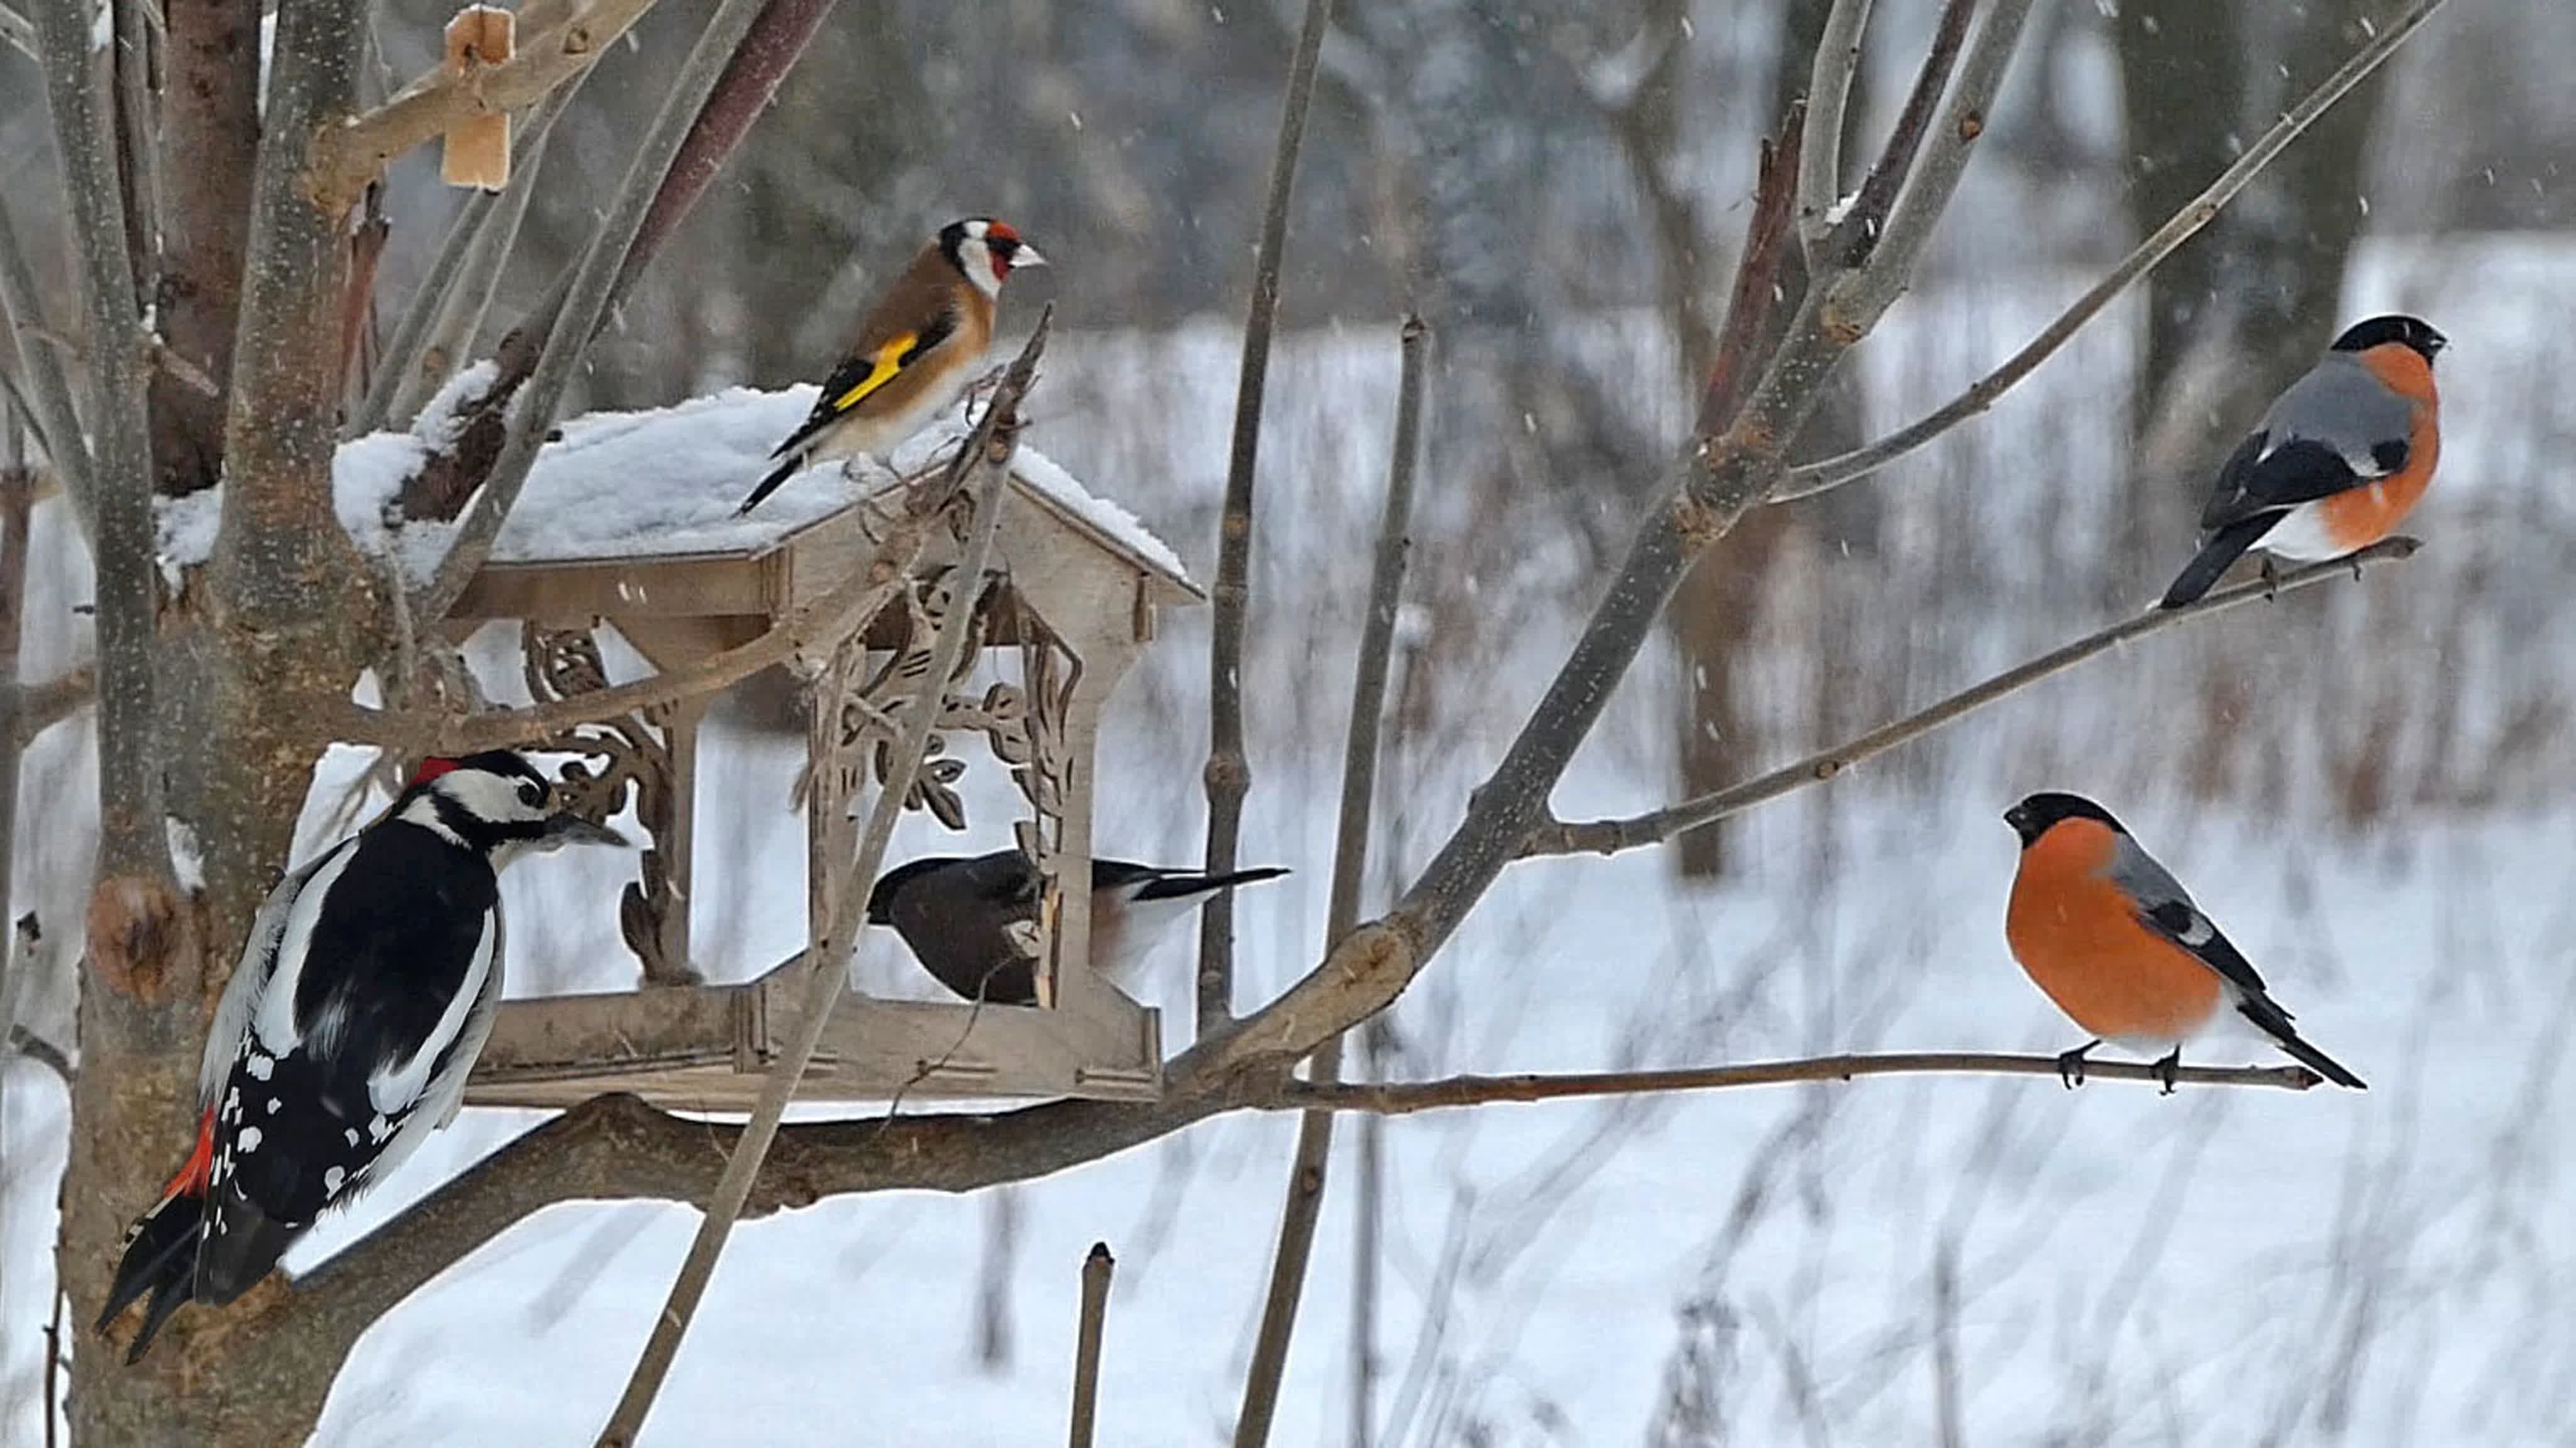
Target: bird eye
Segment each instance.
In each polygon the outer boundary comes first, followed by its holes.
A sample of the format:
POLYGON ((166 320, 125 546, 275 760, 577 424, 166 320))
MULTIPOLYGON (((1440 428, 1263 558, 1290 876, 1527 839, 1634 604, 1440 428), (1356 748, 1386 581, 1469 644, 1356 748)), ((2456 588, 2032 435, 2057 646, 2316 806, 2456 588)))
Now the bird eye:
POLYGON ((521 782, 517 792, 520 799, 527 806, 533 808, 541 807, 545 801, 547 792, 546 785, 533 781, 521 782))

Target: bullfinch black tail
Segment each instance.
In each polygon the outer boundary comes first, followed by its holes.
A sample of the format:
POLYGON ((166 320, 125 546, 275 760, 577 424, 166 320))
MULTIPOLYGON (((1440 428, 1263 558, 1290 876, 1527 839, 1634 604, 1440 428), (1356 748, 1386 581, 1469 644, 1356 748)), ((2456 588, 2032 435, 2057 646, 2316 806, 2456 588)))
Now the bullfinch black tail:
POLYGON ((212 1111, 202 1118, 198 1147, 168 1186, 162 1199, 128 1229, 119 1263, 93 1330, 104 1335, 113 1321, 147 1292, 151 1295, 143 1321, 125 1356, 128 1365, 139 1361, 162 1326, 178 1308, 193 1299, 211 1153, 212 1111))
POLYGON ((2266 997, 2258 995, 2240 1002, 2239 1012, 2273 1039, 2283 1051, 2330 1082, 2352 1089, 2367 1090, 2365 1083, 2353 1073, 2302 1039, 2297 1033, 2287 1012, 2266 997))
POLYGON ((760 481, 749 495, 739 506, 735 516, 744 516, 804 467, 805 459, 802 451, 791 454, 760 481))
MULTIPOLYGON (((1275 878, 1290 873, 1286 867, 1254 867, 1213 876, 1190 874, 1162 874, 1139 888, 1132 898, 1137 901, 1182 900, 1212 894, 1231 887, 1275 878)), ((1103 878, 1104 867, 1118 863, 1105 861, 1095 863, 1095 880, 1101 885, 1120 883, 1103 878)))
POLYGON ((2239 557, 2249 549, 2280 519, 2276 513, 2265 513, 2233 523, 2215 532, 2166 591, 2159 607, 2169 610, 2182 607, 2201 598, 2239 557))

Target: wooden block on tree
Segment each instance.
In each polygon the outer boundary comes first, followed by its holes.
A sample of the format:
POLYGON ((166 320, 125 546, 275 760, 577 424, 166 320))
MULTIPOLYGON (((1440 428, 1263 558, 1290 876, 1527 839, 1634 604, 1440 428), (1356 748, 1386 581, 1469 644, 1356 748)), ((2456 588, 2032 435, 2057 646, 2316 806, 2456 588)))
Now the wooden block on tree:
MULTIPOLYGON (((441 177, 447 185, 498 191, 507 185, 510 170, 511 122, 506 112, 476 115, 443 133, 441 177)), ((458 11, 445 28, 446 70, 459 75, 508 60, 513 52, 516 15, 493 5, 471 4, 458 11)))

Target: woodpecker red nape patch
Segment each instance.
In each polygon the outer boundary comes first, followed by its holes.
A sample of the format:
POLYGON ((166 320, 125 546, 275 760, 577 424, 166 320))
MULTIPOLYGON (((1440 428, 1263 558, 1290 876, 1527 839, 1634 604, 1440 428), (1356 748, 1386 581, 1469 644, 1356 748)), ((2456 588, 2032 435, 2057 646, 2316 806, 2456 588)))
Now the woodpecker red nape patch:
POLYGON ((429 782, 460 767, 460 762, 454 758, 430 757, 421 761, 410 781, 411 785, 415 787, 429 782))
POLYGON ((213 1129, 215 1121, 215 1108, 209 1105, 202 1114, 195 1147, 184 1165, 165 1188, 164 1197, 180 1195, 203 1196, 210 1180, 213 1156, 213 1129))

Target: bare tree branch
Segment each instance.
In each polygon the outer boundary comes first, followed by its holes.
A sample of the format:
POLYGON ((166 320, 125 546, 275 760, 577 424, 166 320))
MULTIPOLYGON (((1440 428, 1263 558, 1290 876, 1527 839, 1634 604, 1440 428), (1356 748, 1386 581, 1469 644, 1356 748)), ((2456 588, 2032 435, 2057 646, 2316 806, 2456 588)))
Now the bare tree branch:
MULTIPOLYGON (((1838 1055, 1768 1063, 1622 1072, 1453 1077, 1423 1082, 1312 1084, 1294 1081, 1283 1086, 1276 1103, 1254 1103, 1262 1109, 1324 1110, 1394 1115, 1498 1103, 1722 1089, 1909 1074, 2059 1076, 2056 1057, 1993 1054, 1922 1052, 1838 1055)), ((2178 1067, 2176 1084, 2260 1087, 2306 1091, 2323 1079, 2302 1065, 2262 1067, 2178 1067)), ((2163 1083, 2160 1071, 2150 1063, 2086 1061, 2084 1078, 2163 1083)))
POLYGON ((88 7, 79 0, 40 0, 34 16, 64 182, 91 345, 92 408, 97 625, 102 691, 116 706, 103 714, 99 745, 101 849, 104 873, 167 879, 168 865, 154 724, 155 543, 145 405, 146 343, 131 263, 110 100, 90 59, 88 7))
POLYGON ((472 118, 522 109, 591 65, 652 6, 653 0, 578 0, 557 17, 528 16, 511 59, 495 66, 470 65, 460 71, 433 70, 381 107, 333 126, 315 137, 308 181, 309 192, 325 210, 337 212, 354 203, 367 185, 381 178, 389 161, 472 118))
MULTIPOLYGON (((742 136, 729 117, 710 110, 717 81, 744 71, 736 61, 770 0, 723 0, 677 76, 608 210, 564 289, 564 300, 527 383, 513 398, 495 386, 518 416, 437 573, 411 602, 414 618, 445 618, 487 558, 551 429, 567 388, 612 304, 640 267, 633 248, 658 214, 674 225, 742 136)), ((800 38, 787 57, 802 50, 800 38)))
POLYGON ((1081 1296, 1069 1433, 1070 1448, 1092 1448, 1096 1421, 1100 1364, 1105 1328, 1105 1317, 1115 1263, 1106 1242, 1095 1242, 1086 1256, 1081 1273, 1081 1296))
POLYGON ((1762 140, 1758 151, 1754 208, 1730 293, 1729 307, 1716 342, 1695 426, 1701 437, 1717 436, 1731 427, 1750 387, 1773 312, 1781 293, 1781 279, 1791 232, 1792 195, 1788 179, 1801 171, 1807 114, 1803 105, 1791 104, 1777 140, 1762 140))
MULTIPOLYGON (((1293 185, 1323 40, 1330 24, 1333 0, 1309 0, 1290 67, 1271 167, 1244 336, 1221 525, 1218 571, 1211 593, 1213 608, 1210 653, 1210 750, 1202 778, 1209 804, 1204 867, 1212 875, 1236 868, 1243 805, 1251 784, 1244 738, 1241 676, 1248 619, 1254 493, 1260 422, 1293 185)), ((1230 892, 1219 892, 1201 909, 1197 988, 1197 1033, 1204 1038, 1233 1019, 1233 902, 1230 892)))
MULTIPOLYGON (((928 750, 940 711, 938 688, 927 688, 910 701, 845 884, 833 888, 828 927, 816 934, 808 951, 808 988, 794 1033, 770 1067, 760 1094, 706 1206, 705 1215, 624 1392, 598 1439, 600 1448, 629 1448, 643 1427, 784 1116, 847 982, 847 959, 864 901, 928 750)), ((938 629, 923 678, 951 679, 963 659, 976 610, 973 604, 992 555, 1023 404, 1047 340, 1051 308, 994 394, 982 420, 955 457, 942 496, 970 489, 974 507, 972 530, 957 568, 962 596, 938 629)), ((826 807, 820 789, 808 798, 808 811, 826 807)))
POLYGON ((96 671, 90 665, 80 665, 38 685, 18 685, 16 740, 19 748, 23 748, 46 730, 94 702, 96 697, 96 671))
MULTIPOLYGON (((605 306, 590 323, 591 335, 678 226, 774 94, 828 12, 832 0, 772 0, 747 32, 667 170, 626 251, 605 306)), ((403 491, 405 515, 415 518, 454 518, 494 472, 510 433, 507 423, 517 392, 530 378, 562 322, 578 266, 577 262, 502 340, 495 355, 499 375, 491 389, 460 416, 455 443, 431 457, 403 491)))
POLYGON ((38 283, 10 217, 7 197, 0 194, 0 323, 8 324, 25 388, 19 403, 71 501, 84 531, 95 537, 93 480, 95 466, 62 351, 43 340, 48 324, 42 310, 38 283))
MULTIPOLYGON (((1859 248, 1868 253, 1888 252, 1894 264, 1844 272, 1834 283, 1837 305, 1831 311, 1836 324, 1872 326, 1910 281, 1912 268, 1936 223, 1948 206, 1976 143, 1986 129, 1994 98, 2013 55, 2033 0, 1996 0, 1965 53, 1938 130, 1928 136, 1899 132, 1891 137, 1886 159, 1893 160, 1899 148, 1924 143, 1901 175, 1873 175, 1894 197, 1873 242, 1859 248)), ((1934 50, 1927 55, 1918 92, 1947 64, 1937 36, 1934 50)))
POLYGON ((158 491, 170 496, 213 486, 221 478, 225 423, 224 391, 229 382, 239 311, 259 138, 259 0, 205 0, 167 7, 167 73, 155 133, 164 203, 159 210, 158 274, 152 285, 156 326, 164 353, 176 365, 156 372, 151 383, 152 448, 158 491), (182 378, 182 367, 211 383, 211 393, 182 378))
POLYGON ((754 639, 708 656, 685 668, 536 705, 433 718, 418 718, 349 705, 335 713, 331 737, 344 742, 376 743, 402 755, 463 753, 529 743, 580 724, 600 722, 716 691, 804 651, 843 637, 893 598, 927 541, 926 519, 908 522, 863 572, 808 601, 754 639))
POLYGON ((53 1073, 68 1087, 73 1081, 76 1066, 65 1050, 22 1024, 13 1023, 9 1026, 7 1043, 10 1050, 38 1063, 53 1073))
POLYGON ((1551 823, 1534 832, 1523 845, 1523 856, 1593 853, 1607 855, 1663 842, 1806 787, 1834 780, 1855 766, 2101 654, 2190 618, 2204 617, 2348 574, 2358 578, 2364 564, 2411 557, 2420 544, 2401 534, 2344 558, 2313 564, 2281 575, 2274 584, 2257 580, 2213 592, 2180 609, 2150 611, 2103 628, 1959 692, 1909 716, 1751 780, 1642 815, 1577 823, 1551 823))
POLYGON ((456 305, 462 295, 487 298, 506 262, 526 207, 538 186, 538 170, 553 127, 590 73, 586 67, 547 95, 514 138, 510 166, 512 184, 499 193, 475 190, 458 209, 429 266, 424 270, 370 380, 365 398, 343 425, 343 437, 354 437, 378 430, 395 416, 415 409, 446 379, 479 322, 481 308, 456 305), (470 309, 474 318, 453 329, 449 324, 470 309), (452 346, 438 346, 441 336, 456 339, 452 346))
POLYGON ((1823 28, 1812 66, 1805 107, 1817 134, 1805 147, 1797 171, 1798 234, 1814 268, 1823 264, 1819 253, 1834 227, 1841 182, 1842 143, 1849 95, 1862 58, 1864 33, 1872 0, 1835 0, 1823 28))
POLYGON ((1847 268, 1863 263, 1875 245, 1905 178, 1912 173, 1920 147, 1965 41, 1976 0, 1947 0, 1937 26, 1934 40, 1887 143, 1858 192, 1849 213, 1838 221, 1824 251, 1830 267, 1847 268))
MULTIPOLYGON (((1427 326, 1419 316, 1408 316, 1400 329, 1401 366, 1394 442, 1350 707, 1327 923, 1328 949, 1357 927, 1367 862, 1395 625, 1407 569, 1427 351, 1427 326)), ((1237 1448, 1258 1448, 1268 1441, 1329 1173, 1332 1116, 1318 1111, 1301 1119, 1270 1280, 1233 1440, 1237 1448)), ((1309 1079, 1326 1084, 1338 1076, 1343 1041, 1337 1035, 1310 1059, 1309 1079)))
POLYGON ((2188 205, 2178 211, 2018 352, 1954 399, 1914 423, 1854 451, 1793 469, 1784 485, 1771 495, 1774 502, 1811 496, 1860 478, 1918 449, 1985 410, 2066 343, 2114 299, 2212 221, 2270 163, 2325 112, 2388 59, 2446 0, 2418 0, 2276 123, 2188 205))

